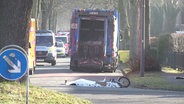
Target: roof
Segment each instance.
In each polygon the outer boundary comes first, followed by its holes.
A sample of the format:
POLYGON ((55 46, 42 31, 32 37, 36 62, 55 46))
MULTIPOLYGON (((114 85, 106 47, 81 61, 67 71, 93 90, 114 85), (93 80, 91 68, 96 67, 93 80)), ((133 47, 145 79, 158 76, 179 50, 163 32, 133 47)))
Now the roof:
POLYGON ((37 30, 36 33, 53 33, 53 31, 51 30, 37 30))

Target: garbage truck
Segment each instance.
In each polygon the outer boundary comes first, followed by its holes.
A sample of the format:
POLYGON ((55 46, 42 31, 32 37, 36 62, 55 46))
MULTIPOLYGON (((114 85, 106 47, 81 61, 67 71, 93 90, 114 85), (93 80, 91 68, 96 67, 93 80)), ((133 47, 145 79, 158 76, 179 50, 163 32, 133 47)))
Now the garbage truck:
POLYGON ((118 53, 119 45, 119 39, 120 19, 119 12, 116 10, 104 10, 94 9, 96 10, 88 9, 74 9, 72 13, 72 16, 70 24, 70 52, 71 56, 70 61, 70 69, 73 71, 90 71, 109 72, 113 72, 117 69, 119 60, 118 57, 119 57, 118 53))

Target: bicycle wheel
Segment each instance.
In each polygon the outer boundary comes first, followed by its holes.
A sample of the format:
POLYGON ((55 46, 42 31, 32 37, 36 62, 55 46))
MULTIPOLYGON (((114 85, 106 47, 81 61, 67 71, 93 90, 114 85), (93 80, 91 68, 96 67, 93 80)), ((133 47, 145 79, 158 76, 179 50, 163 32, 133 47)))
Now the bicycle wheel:
POLYGON ((118 83, 122 89, 123 86, 124 87, 128 87, 130 85, 130 81, 127 77, 123 76, 118 79, 118 83))

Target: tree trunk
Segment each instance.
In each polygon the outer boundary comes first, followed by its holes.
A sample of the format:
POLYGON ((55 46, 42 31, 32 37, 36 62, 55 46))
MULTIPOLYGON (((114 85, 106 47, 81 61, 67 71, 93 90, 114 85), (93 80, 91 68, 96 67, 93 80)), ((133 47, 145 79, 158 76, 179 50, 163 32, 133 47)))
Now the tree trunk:
POLYGON ((119 0, 119 4, 118 2, 119 6, 118 5, 119 10, 121 19, 120 23, 121 27, 120 25, 122 32, 121 33, 122 37, 122 41, 120 43, 120 49, 128 49, 129 48, 128 45, 129 43, 130 29, 129 23, 128 19, 129 21, 128 16, 128 10, 127 12, 128 9, 128 5, 126 4, 130 4, 128 2, 130 1, 126 0, 119 0))
POLYGON ((150 48, 149 44, 150 30, 150 20, 149 9, 150 11, 149 6, 149 0, 145 0, 145 52, 147 55, 145 56, 150 55, 150 51, 149 53, 150 48))
POLYGON ((178 5, 170 1, 168 1, 168 2, 164 4, 163 9, 164 7, 164 16, 163 29, 163 33, 170 33, 175 32, 176 18, 179 12, 179 9, 175 6, 178 5))
POLYGON ((31 15, 34 19, 35 17, 36 23, 36 28, 38 31, 41 27, 40 23, 41 25, 41 17, 40 19, 41 15, 41 1, 43 0, 33 0, 32 14, 31 15))
POLYGON ((138 17, 139 19, 138 12, 139 14, 138 5, 138 0, 130 0, 130 14, 129 18, 130 16, 130 22, 129 20, 130 24, 130 58, 133 59, 136 57, 138 57, 138 17))
POLYGON ((53 30, 53 32, 56 32, 56 28, 57 16, 57 11, 53 10, 51 16, 50 14, 49 23, 49 29, 53 30))
POLYGON ((44 29, 48 29, 48 18, 49 14, 48 16, 47 6, 45 2, 47 1, 43 1, 42 0, 41 5, 42 18, 41 25, 41 29, 43 30, 44 29))
POLYGON ((47 29, 45 30, 50 29, 49 26, 50 25, 49 22, 49 18, 52 12, 53 6, 53 0, 42 0, 41 3, 42 18, 42 24, 41 22, 42 26, 41 24, 41 29, 47 29))
POLYGON ((0 49, 5 46, 10 45, 17 45, 21 47, 27 51, 28 51, 28 40, 29 24, 31 12, 33 1, 31 0, 1 0, 0 3, 0 14, 1 12, 0 21, 0 49))

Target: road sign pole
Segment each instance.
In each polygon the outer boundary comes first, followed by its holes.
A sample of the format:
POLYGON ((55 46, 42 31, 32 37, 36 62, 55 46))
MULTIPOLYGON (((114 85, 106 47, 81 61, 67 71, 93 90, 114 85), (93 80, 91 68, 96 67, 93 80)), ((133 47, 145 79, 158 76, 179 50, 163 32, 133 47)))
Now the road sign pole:
POLYGON ((29 70, 27 70, 27 74, 26 77, 27 75, 26 84, 26 104, 29 104, 29 70))
POLYGON ((19 46, 15 45, 10 45, 3 47, 0 51, 0 69, 3 69, 1 70, 0 71, 0 75, 4 78, 8 80, 17 80, 21 78, 26 74, 26 104, 28 104, 29 92, 29 77, 28 62, 27 53, 24 49, 19 46))

